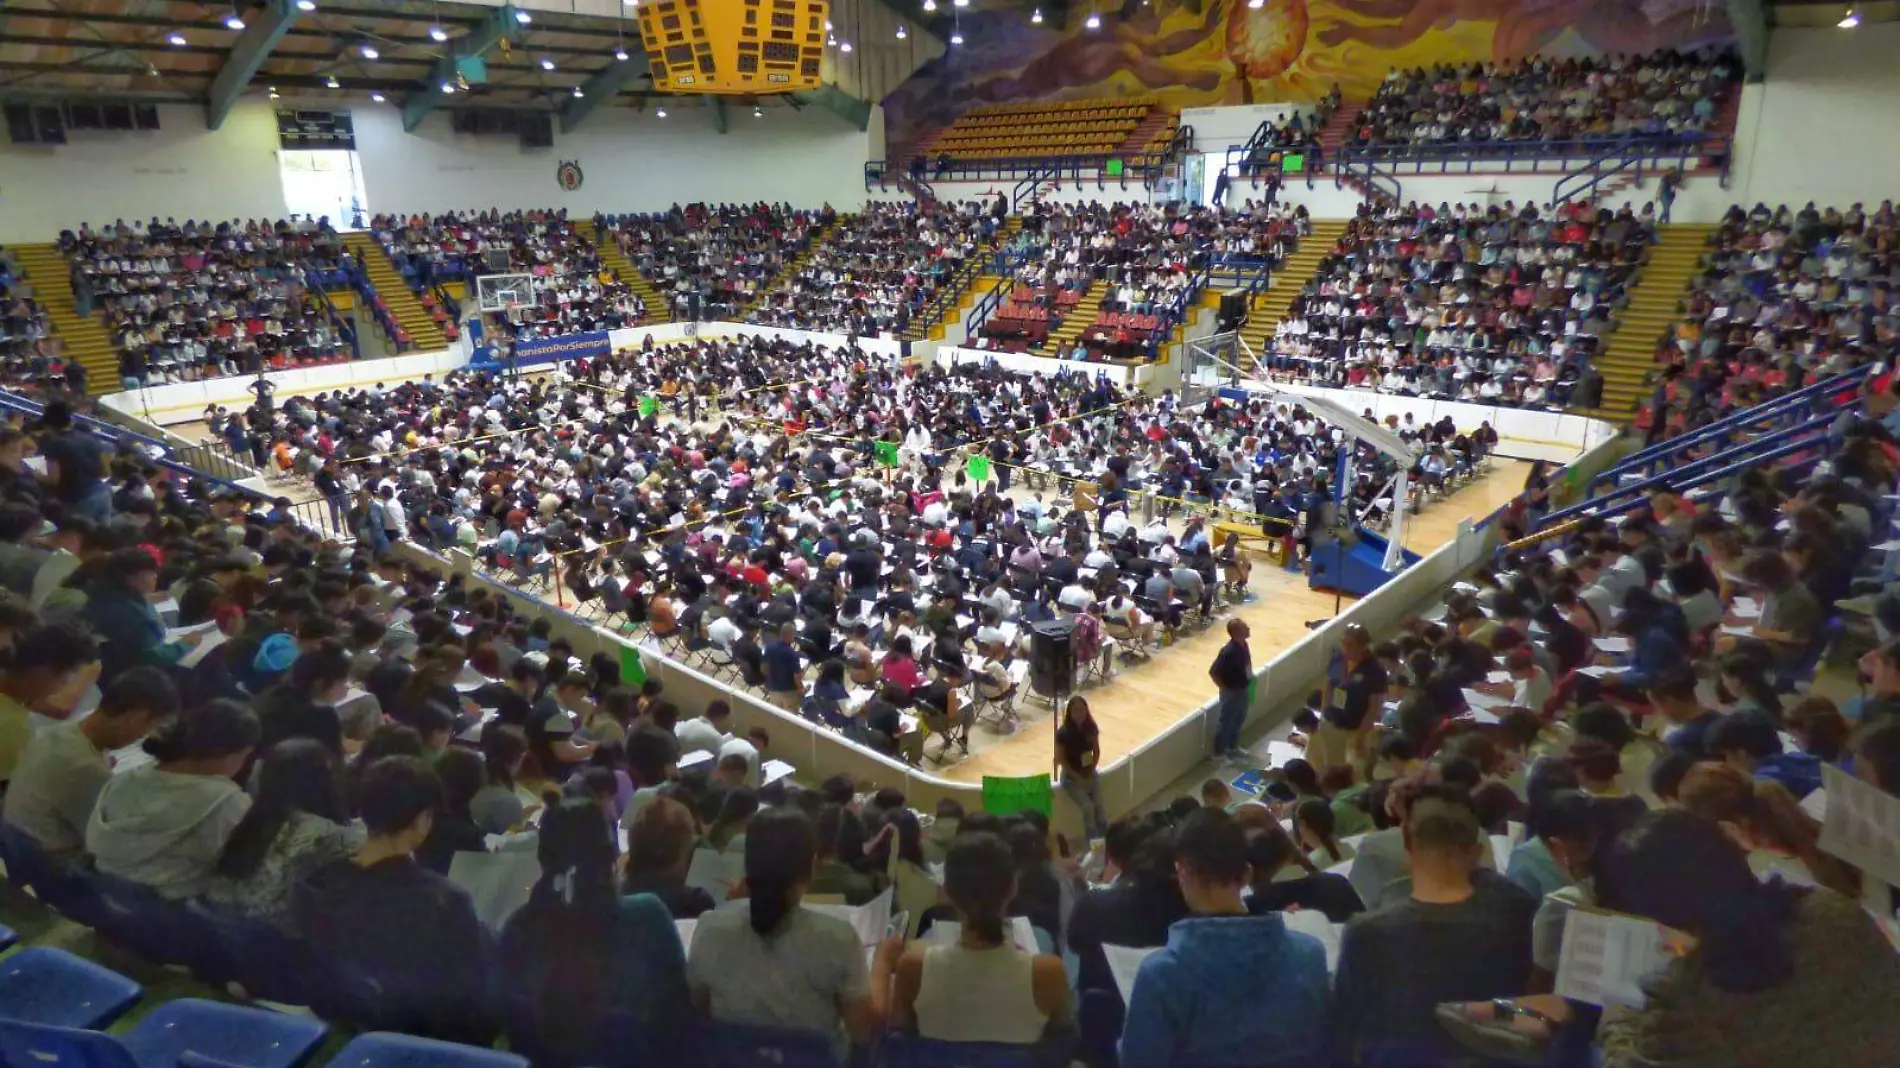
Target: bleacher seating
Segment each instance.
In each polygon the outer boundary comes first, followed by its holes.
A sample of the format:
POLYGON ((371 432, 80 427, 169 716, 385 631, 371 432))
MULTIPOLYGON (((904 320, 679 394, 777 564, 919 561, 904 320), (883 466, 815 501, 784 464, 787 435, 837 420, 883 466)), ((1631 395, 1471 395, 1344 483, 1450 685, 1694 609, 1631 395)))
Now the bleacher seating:
POLYGON ((788 205, 707 205, 696 202, 661 213, 605 217, 605 229, 626 256, 672 304, 675 316, 685 318, 697 293, 701 319, 738 319, 783 269, 808 247, 813 235, 836 218, 830 211, 794 210, 788 205))
POLYGON ((1156 106, 1151 100, 1122 101, 1080 100, 1061 102, 995 105, 976 108, 960 117, 928 143, 930 154, 962 159, 1001 159, 1033 155, 1089 155, 1110 153, 1121 146, 1156 106))
POLYGON ((965 264, 991 246, 1001 222, 982 204, 932 202, 928 204, 871 203, 861 215, 841 219, 827 239, 812 249, 797 272, 764 295, 747 317, 748 322, 813 330, 829 330, 872 336, 882 332, 901 333, 965 264))
POLYGON ((25 294, 10 262, 0 261, 0 376, 9 386, 30 387, 57 382, 63 369, 58 342, 52 337, 50 321, 44 305, 25 294))

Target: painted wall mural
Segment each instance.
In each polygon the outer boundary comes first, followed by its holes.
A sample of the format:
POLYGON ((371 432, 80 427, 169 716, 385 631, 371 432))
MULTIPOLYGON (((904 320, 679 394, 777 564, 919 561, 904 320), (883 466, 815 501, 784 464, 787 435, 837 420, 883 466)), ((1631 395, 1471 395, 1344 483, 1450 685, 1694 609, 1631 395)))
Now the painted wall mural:
POLYGON ((1084 29, 1085 2, 1071 8, 1068 27, 1034 23, 1024 8, 963 10, 962 32, 967 42, 924 66, 883 101, 891 144, 901 144, 980 105, 1046 99, 1155 95, 1173 108, 1317 100, 1337 83, 1349 102, 1368 98, 1388 70, 1448 62, 1513 61, 1534 55, 1583 56, 1698 47, 1733 40, 1722 4, 1708 0, 1266 0, 1257 8, 1242 0, 1127 0, 1120 8, 1096 6, 1103 18, 1099 30, 1084 29))

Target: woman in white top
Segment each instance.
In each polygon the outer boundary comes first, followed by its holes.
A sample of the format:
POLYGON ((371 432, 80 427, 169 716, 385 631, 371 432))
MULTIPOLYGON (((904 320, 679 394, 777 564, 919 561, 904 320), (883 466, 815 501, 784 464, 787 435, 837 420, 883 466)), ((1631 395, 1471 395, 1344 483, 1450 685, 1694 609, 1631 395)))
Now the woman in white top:
POLYGON ((1028 1045, 1039 1041, 1051 1024, 1066 1025, 1071 1016, 1068 980, 1060 958, 1013 946, 1006 911, 1017 887, 1010 849, 993 834, 977 833, 957 837, 945 860, 944 890, 960 919, 955 941, 913 943, 896 965, 892 1007, 893 1021, 930 1040, 1028 1045))

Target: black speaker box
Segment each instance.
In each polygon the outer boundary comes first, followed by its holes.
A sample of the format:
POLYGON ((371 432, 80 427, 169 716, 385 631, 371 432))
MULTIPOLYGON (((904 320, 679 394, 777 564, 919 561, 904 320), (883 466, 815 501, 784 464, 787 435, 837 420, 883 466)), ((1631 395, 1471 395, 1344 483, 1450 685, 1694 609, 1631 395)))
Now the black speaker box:
POLYGON ((1074 626, 1070 620, 1053 620, 1032 625, 1029 681, 1035 691, 1052 698, 1072 693, 1074 688, 1075 662, 1072 638, 1074 626))

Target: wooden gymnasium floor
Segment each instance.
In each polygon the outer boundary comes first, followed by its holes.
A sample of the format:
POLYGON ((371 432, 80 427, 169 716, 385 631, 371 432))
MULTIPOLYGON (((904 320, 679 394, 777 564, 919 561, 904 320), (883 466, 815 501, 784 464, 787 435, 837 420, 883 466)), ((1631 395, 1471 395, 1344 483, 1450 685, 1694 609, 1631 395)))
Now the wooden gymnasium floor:
MULTIPOLYGON (((1102 765, 1109 765, 1160 734, 1216 693, 1205 671, 1226 639, 1223 621, 1157 651, 1149 661, 1118 662, 1114 677, 1106 684, 1091 683, 1083 692, 1101 729, 1102 765)), ((1305 638, 1307 621, 1333 616, 1335 594, 1308 589, 1303 573, 1278 569, 1260 557, 1251 577, 1252 599, 1228 613, 1249 623, 1251 651, 1257 668, 1305 638)), ((953 781, 979 783, 983 776, 1024 776, 1050 771, 1052 760, 1051 712, 1042 698, 1023 696, 1016 703, 1023 720, 1014 734, 1001 736, 987 720, 972 731, 970 755, 955 754, 941 765, 926 757, 924 770, 953 781)), ((1451 541, 1461 520, 1485 517, 1521 491, 1530 465, 1525 461, 1496 459, 1490 473, 1447 498, 1429 503, 1418 516, 1407 517, 1406 547, 1424 555, 1451 541)), ((926 741, 926 751, 935 755, 940 742, 926 741)))

